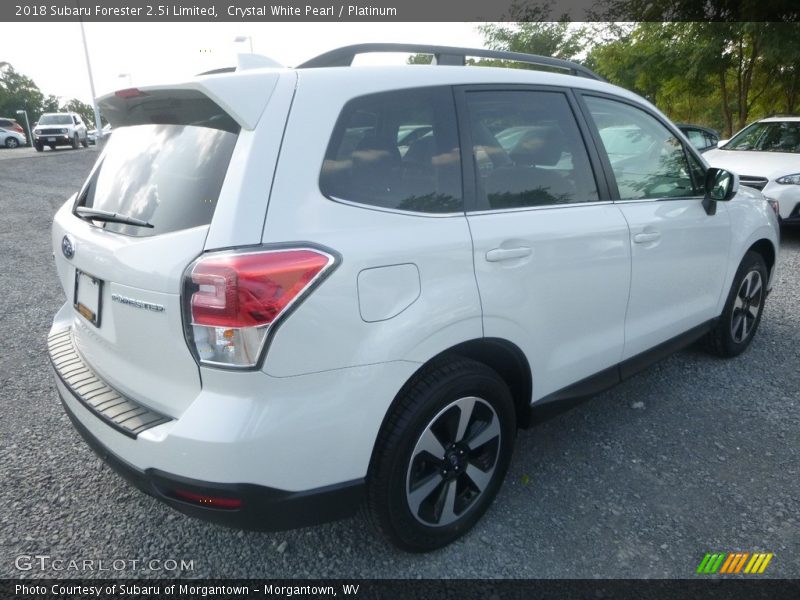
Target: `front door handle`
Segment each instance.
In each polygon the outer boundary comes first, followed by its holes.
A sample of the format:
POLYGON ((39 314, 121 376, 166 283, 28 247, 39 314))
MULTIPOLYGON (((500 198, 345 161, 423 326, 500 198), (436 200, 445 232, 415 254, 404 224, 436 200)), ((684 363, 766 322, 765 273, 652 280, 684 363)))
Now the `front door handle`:
POLYGON ((654 242, 659 240, 662 235, 658 232, 646 232, 642 233, 634 234, 633 239, 634 243, 638 243, 640 244, 654 242))
POLYGON ((531 255, 532 249, 529 247, 521 246, 523 247, 509 248, 496 248, 486 252, 486 260, 489 262, 498 262, 508 260, 518 259, 527 257, 531 255))

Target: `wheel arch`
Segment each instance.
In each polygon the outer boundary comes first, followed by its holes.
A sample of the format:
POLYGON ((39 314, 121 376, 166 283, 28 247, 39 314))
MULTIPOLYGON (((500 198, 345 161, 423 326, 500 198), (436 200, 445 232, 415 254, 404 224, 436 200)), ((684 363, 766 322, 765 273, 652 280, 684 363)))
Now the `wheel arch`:
POLYGON ((767 271, 770 278, 771 278, 776 261, 776 250, 771 241, 765 238, 761 238, 752 244, 747 251, 752 251, 761 255, 767 266, 767 271))
MULTIPOLYGON (((510 341, 499 338, 478 338, 459 343, 437 354, 420 365, 401 387, 388 407, 381 423, 380 430, 384 428, 390 416, 403 396, 421 374, 428 370, 430 366, 451 358, 469 358, 494 369, 509 388, 514 404, 517 427, 525 429, 531 426, 530 405, 532 394, 532 373, 527 359, 521 349, 510 341)), ((375 447, 373 447, 372 457, 374 457, 375 447)))

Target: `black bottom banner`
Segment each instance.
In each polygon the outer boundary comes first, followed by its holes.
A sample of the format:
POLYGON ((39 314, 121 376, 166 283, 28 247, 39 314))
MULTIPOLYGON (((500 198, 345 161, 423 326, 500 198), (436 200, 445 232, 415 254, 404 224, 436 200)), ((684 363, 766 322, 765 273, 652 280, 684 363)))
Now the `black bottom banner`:
POLYGON ((493 600, 517 599, 574 600, 632 599, 639 600, 695 599, 714 600, 760 599, 779 600, 800 598, 800 580, 751 579, 741 580, 710 578, 702 580, 368 580, 212 580, 116 580, 90 579, 38 580, 34 579, 0 580, 0 599, 5 600, 36 600, 40 599, 101 600, 128 598, 155 600, 168 599, 199 599, 208 600, 283 598, 344 598, 400 600, 443 598, 493 600))

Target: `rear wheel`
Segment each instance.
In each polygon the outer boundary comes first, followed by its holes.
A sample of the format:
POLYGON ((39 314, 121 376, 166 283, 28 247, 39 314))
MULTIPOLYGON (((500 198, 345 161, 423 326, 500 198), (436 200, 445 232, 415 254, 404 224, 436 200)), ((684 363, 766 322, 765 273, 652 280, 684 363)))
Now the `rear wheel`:
POLYGON ((497 373, 483 364, 471 360, 456 358, 432 365, 416 377, 392 410, 379 435, 368 476, 367 504, 370 518, 379 531, 393 543, 404 550, 422 552, 445 546, 467 532, 477 522, 493 501, 508 468, 516 429, 514 406, 509 390, 497 373))
POLYGON ((5 146, 10 149, 15 148, 19 146, 19 143, 17 139, 9 136, 6 140, 5 142, 5 146))
POLYGON ((768 275, 765 261, 761 255, 750 250, 744 257, 737 271, 724 308, 719 320, 707 338, 708 345, 713 352, 724 357, 733 357, 743 352, 751 342, 759 325, 763 312, 766 295, 766 288, 768 275))

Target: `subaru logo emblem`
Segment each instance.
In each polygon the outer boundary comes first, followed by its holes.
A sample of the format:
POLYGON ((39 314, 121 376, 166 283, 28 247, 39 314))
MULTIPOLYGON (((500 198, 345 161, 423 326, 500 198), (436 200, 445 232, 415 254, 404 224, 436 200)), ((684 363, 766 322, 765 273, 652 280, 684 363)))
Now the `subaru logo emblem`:
POLYGON ((65 235, 62 240, 61 248, 63 254, 67 259, 71 259, 75 253, 75 245, 70 235, 65 235))

